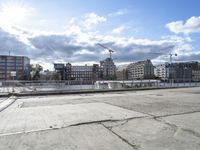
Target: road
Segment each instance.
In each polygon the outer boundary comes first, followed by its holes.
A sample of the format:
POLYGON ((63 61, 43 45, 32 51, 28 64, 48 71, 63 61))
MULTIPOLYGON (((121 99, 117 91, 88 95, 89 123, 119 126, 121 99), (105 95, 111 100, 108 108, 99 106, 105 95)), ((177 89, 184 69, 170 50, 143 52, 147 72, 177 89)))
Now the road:
POLYGON ((166 89, 159 90, 133 91, 108 93, 67 95, 23 97, 15 97, 14 103, 0 112, 0 150, 55 150, 106 150, 152 150, 200 150, 200 87, 194 88, 166 89))

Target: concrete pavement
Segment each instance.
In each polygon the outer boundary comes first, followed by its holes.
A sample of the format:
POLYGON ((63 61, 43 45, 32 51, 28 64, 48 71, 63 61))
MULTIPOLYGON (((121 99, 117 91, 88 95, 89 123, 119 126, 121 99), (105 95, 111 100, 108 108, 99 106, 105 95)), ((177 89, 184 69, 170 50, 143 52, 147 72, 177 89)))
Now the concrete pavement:
POLYGON ((10 96, 9 98, 5 98, 1 100, 0 101, 0 113, 2 111, 8 107, 13 103, 15 102, 16 98, 15 96, 10 96))
POLYGON ((11 150, 15 149, 20 150, 36 150, 55 149, 62 150, 66 149, 73 150, 77 149, 86 150, 126 150, 131 149, 140 150, 200 150, 200 88, 185 88, 183 89, 149 90, 150 91, 133 91, 109 93, 65 95, 25 97, 19 97, 12 105, 0 112, 0 150, 11 150))

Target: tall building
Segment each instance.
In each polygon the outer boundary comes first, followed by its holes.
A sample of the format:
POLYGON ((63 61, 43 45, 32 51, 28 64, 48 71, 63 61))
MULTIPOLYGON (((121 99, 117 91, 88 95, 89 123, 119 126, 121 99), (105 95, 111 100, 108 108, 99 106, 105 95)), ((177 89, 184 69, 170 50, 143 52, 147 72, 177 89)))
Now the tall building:
POLYGON ((20 56, 11 56, 1 55, 0 58, 0 80, 14 80, 12 79, 19 80, 24 80, 29 79, 30 75, 29 67, 30 65, 30 59, 28 57, 20 56), (11 74, 13 72, 17 73, 15 74, 17 75, 13 77, 11 74))
POLYGON ((98 64, 94 64, 91 66, 86 65, 82 66, 74 66, 69 63, 65 64, 67 65, 63 64, 54 64, 55 71, 59 74, 60 74, 62 80, 98 80, 99 78, 99 66, 98 64))
POLYGON ((135 62, 137 63, 132 63, 127 66, 128 78, 129 79, 150 79, 154 78, 154 67, 151 61, 152 60, 146 59, 148 60, 141 61, 135 62))
POLYGON ((107 58, 103 61, 100 61, 101 73, 102 71, 101 75, 102 73, 102 78, 108 80, 112 80, 116 79, 116 67, 114 63, 112 58, 107 58))

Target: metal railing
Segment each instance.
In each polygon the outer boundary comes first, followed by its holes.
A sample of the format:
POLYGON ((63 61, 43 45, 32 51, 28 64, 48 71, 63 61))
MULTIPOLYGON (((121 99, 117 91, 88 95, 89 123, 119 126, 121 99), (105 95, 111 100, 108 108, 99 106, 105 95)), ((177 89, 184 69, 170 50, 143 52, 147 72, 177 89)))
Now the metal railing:
POLYGON ((173 83, 167 82, 163 82, 159 80, 124 80, 104 81, 78 81, 74 80, 48 81, 47 80, 41 81, 29 81, 9 80, 5 81, 4 79, 4 81, 0 81, 0 94, 11 93, 26 93, 35 92, 33 93, 41 92, 62 91, 74 91, 95 90, 118 90, 122 89, 127 90, 125 89, 148 88, 160 88, 181 87, 195 87, 199 86, 200 88, 200 82, 184 82, 178 83, 180 82, 173 83))

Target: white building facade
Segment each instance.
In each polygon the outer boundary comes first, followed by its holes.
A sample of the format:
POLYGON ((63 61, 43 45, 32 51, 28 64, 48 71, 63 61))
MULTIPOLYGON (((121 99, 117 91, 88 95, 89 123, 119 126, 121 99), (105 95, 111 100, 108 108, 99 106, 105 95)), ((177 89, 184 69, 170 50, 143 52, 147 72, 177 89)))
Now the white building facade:
POLYGON ((148 58, 147 60, 141 61, 135 62, 137 63, 132 63, 127 66, 128 79, 130 80, 133 79, 153 79, 154 77, 154 67, 152 63, 148 58))

